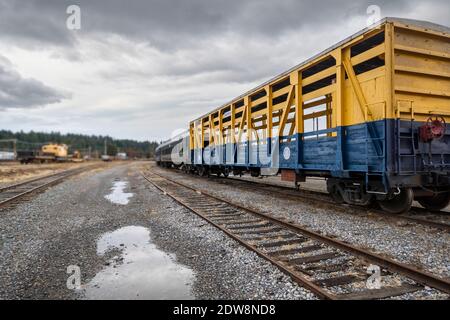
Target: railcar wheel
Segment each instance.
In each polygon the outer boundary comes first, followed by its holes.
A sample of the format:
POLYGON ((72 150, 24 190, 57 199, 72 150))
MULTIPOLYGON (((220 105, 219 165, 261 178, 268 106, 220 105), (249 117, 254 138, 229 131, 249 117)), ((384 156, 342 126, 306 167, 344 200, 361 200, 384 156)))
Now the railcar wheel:
POLYGON ((340 189, 339 181, 337 179, 329 178, 331 179, 327 179, 327 190, 328 192, 336 203, 341 204, 345 202, 345 201, 341 192, 340 189))
POLYGON ((391 199, 387 200, 379 201, 378 202, 381 208, 385 211, 392 214, 400 214, 409 211, 411 207, 414 198, 414 194, 411 188, 400 189, 400 194, 396 195, 391 199))
POLYGON ((201 166, 198 170, 199 176, 203 177, 207 175, 207 169, 203 166, 201 166))
POLYGON ((431 197, 421 198, 417 199, 418 202, 426 209, 432 211, 439 211, 445 208, 450 205, 450 192, 445 192, 447 193, 439 193, 431 197))
POLYGON ((225 168, 222 173, 225 178, 228 178, 230 172, 228 168, 225 168))
POLYGON ((339 189, 337 186, 332 186, 330 193, 333 199, 336 203, 341 204, 345 202, 339 189))

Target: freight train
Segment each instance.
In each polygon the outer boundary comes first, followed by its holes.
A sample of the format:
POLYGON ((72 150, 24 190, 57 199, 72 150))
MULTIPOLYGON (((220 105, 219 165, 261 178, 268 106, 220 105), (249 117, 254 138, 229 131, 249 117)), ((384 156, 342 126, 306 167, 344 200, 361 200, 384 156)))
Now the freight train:
POLYGON ((214 174, 223 175, 249 173, 253 176, 281 174, 282 180, 298 183, 311 176, 326 177, 328 191, 337 202, 361 205, 367 205, 377 202, 382 209, 390 213, 401 213, 409 210, 414 199, 429 210, 440 210, 450 203, 450 31, 448 27, 422 21, 393 18, 385 18, 376 24, 363 30, 265 83, 189 123, 186 132, 160 145, 156 151, 157 165, 181 168, 185 171, 202 175, 214 174))

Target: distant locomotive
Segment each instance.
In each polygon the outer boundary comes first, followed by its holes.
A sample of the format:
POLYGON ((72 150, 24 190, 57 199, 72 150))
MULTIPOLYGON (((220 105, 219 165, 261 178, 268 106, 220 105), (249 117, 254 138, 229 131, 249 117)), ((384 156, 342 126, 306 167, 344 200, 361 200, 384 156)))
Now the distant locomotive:
POLYGON ((79 162, 83 161, 79 152, 75 151, 73 155, 68 155, 68 146, 64 144, 60 144, 50 143, 51 144, 46 144, 41 147, 40 150, 19 150, 17 153, 17 158, 22 164, 35 163, 63 162, 70 161, 79 162))
POLYGON ((366 206, 375 201, 388 213, 408 212, 414 199, 427 209, 440 210, 450 203, 450 96, 450 28, 422 21, 393 18, 386 18, 374 26, 365 29, 286 72, 190 123, 187 132, 159 146, 156 151, 156 162, 162 166, 176 166, 186 171, 204 175, 211 174, 224 175, 249 173, 253 176, 279 174, 285 181, 302 182, 309 176, 326 177, 328 190, 337 201, 366 206))

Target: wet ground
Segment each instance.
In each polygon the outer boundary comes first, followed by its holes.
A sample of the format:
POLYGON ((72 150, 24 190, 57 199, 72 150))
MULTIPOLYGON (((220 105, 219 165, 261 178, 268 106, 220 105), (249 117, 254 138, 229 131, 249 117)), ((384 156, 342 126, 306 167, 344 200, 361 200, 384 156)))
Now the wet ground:
POLYGON ((185 266, 176 263, 176 257, 158 249, 150 240, 150 229, 140 226, 127 226, 105 234, 97 242, 97 255, 103 256, 110 251, 119 250, 119 254, 108 260, 105 267, 84 287, 84 294, 87 299, 189 299, 194 298, 190 288, 194 278, 193 271, 185 266))
MULTIPOLYGON (((0 299, 232 299, 316 299, 312 293, 300 287, 272 265, 246 249, 150 185, 139 173, 146 163, 136 162, 82 173, 51 188, 27 202, 0 214, 0 299)), ((448 235, 432 235, 418 228, 390 226, 381 221, 379 227, 373 229, 373 221, 364 221, 355 217, 346 218, 305 204, 278 202, 270 197, 223 186, 193 177, 188 180, 200 187, 243 202, 261 206, 273 206, 278 213, 281 207, 284 215, 297 219, 307 219, 308 223, 330 233, 337 232, 350 243, 361 243, 382 236, 382 241, 376 241, 376 247, 408 261, 415 251, 418 258, 425 259, 424 265, 431 266, 440 273, 446 273, 448 255, 441 258, 442 245, 448 235), (430 243, 430 251, 424 250, 424 243, 430 243)))
POLYGON ((106 199, 115 204, 125 205, 129 203, 129 199, 134 195, 131 193, 124 192, 124 189, 128 187, 128 182, 126 181, 122 181, 118 180, 120 181, 115 181, 112 188, 111 189, 111 193, 105 196, 106 199))
POLYGON ((19 205, 16 209, 2 213, 0 220, 1 229, 0 298, 60 298, 103 299, 186 299, 193 298, 191 287, 194 277, 192 270, 176 262, 176 256, 158 249, 151 241, 151 229, 146 220, 147 206, 142 206, 145 196, 139 192, 144 188, 137 187, 135 180, 138 176, 137 165, 129 165, 103 171, 93 175, 83 174, 61 184, 38 196, 29 203, 19 205), (80 270, 79 280, 75 278, 76 268, 80 270), (129 205, 131 199, 135 200, 129 205))
POLYGON ((313 299, 314 295, 298 286, 269 263, 243 248, 186 209, 176 204, 147 183, 140 174, 143 163, 132 163, 81 174, 69 179, 26 202, 0 214, 0 299, 237 299, 313 299))

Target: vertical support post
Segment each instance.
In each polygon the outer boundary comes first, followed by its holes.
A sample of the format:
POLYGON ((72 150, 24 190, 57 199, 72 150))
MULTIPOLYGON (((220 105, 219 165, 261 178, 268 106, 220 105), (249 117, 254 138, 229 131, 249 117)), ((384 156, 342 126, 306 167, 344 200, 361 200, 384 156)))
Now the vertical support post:
POLYGON ((224 137, 223 132, 223 114, 222 110, 219 110, 218 114, 219 120, 219 135, 218 144, 222 145, 224 140, 223 137, 224 137))
POLYGON ((295 124, 296 132, 299 133, 303 133, 304 130, 303 125, 303 105, 302 94, 301 75, 297 70, 290 75, 290 83, 295 86, 294 90, 295 100, 294 99, 295 107, 295 124))
POLYGON ((208 117, 208 121, 209 125, 208 124, 209 130, 209 146, 214 145, 215 148, 215 139, 214 124, 214 120, 212 112, 208 117))
POLYGON ((231 143, 234 145, 236 141, 236 134, 235 130, 236 126, 235 119, 235 106, 233 103, 230 108, 231 114, 231 143))
POLYGON ((205 145, 204 140, 205 136, 204 123, 204 119, 202 118, 200 122, 201 126, 201 141, 200 146, 202 150, 202 153, 205 145))
POLYGON ((219 132, 218 143, 217 143, 219 150, 220 164, 221 166, 224 162, 224 143, 223 124, 223 114, 222 110, 220 110, 218 111, 219 123, 219 132))
POLYGON ((303 107, 302 84, 302 74, 297 71, 292 74, 290 80, 291 84, 295 86, 294 90, 295 98, 294 102, 295 104, 295 121, 296 135, 297 157, 297 164, 301 167, 303 160, 303 149, 302 138, 304 131, 304 114, 303 107))
MULTIPOLYGON (((400 124, 400 109, 399 101, 395 101, 395 92, 393 84, 395 73, 394 68, 395 64, 394 57, 394 38, 395 30, 392 23, 385 23, 385 80, 386 86, 385 101, 386 99, 385 111, 386 115, 384 120, 385 130, 384 134, 386 138, 388 134, 388 130, 392 133, 394 130, 390 124, 386 119, 392 119, 399 118, 394 122, 400 124), (398 115, 396 115, 396 107, 398 111, 398 115)), ((391 139, 386 139, 386 144, 385 146, 386 150, 399 150, 399 142, 392 142, 391 139)), ((387 157, 385 155, 384 165, 385 170, 396 170, 393 166, 388 165, 387 157)), ((400 170, 399 160, 396 156, 397 172, 400 170)))
POLYGON ((268 84, 265 88, 267 100, 266 103, 267 104, 266 111, 266 120, 267 144, 268 142, 267 149, 268 155, 270 155, 272 151, 272 142, 273 120, 273 104, 272 87, 268 84))
POLYGON ((333 98, 333 102, 335 109, 333 112, 335 114, 335 118, 334 123, 335 127, 344 126, 344 116, 343 118, 344 110, 344 101, 345 79, 345 72, 343 64, 343 54, 342 49, 338 48, 335 52, 336 66, 336 90, 335 94, 333 98))
POLYGON ((193 125, 194 124, 190 123, 189 130, 189 146, 190 150, 194 149, 195 148, 194 139, 194 134, 193 125))
POLYGON ((231 119, 231 124, 230 131, 231 143, 232 149, 231 147, 232 153, 232 164, 234 165, 236 162, 236 150, 237 152, 236 145, 236 131, 235 112, 235 105, 234 103, 230 105, 231 119))
MULTIPOLYGON (((246 114, 247 130, 246 134, 247 136, 247 144, 246 163, 248 167, 250 164, 250 152, 251 146, 250 148, 252 137, 252 119, 251 108, 251 104, 249 96, 245 96, 247 97, 244 97, 244 106, 246 110, 246 114)), ((244 117, 242 120, 244 121, 244 117)))
POLYGON ((344 160, 343 156, 344 150, 344 141, 343 128, 345 123, 344 118, 344 110, 345 76, 345 70, 343 64, 343 59, 345 54, 350 55, 349 49, 344 53, 342 49, 339 48, 335 50, 334 55, 336 62, 336 91, 332 95, 332 105, 335 107, 332 111, 333 125, 337 131, 336 166, 335 170, 342 172, 344 169, 344 160))
POLYGON ((385 67, 386 91, 385 95, 386 99, 386 114, 387 118, 391 118, 395 117, 394 114, 394 91, 393 87, 394 65, 394 54, 393 50, 394 28, 391 23, 385 23, 385 67))
POLYGON ((202 123, 199 121, 195 121, 195 136, 194 134, 195 141, 195 148, 197 149, 201 148, 201 140, 200 142, 201 136, 201 128, 199 128, 199 122, 202 123))

